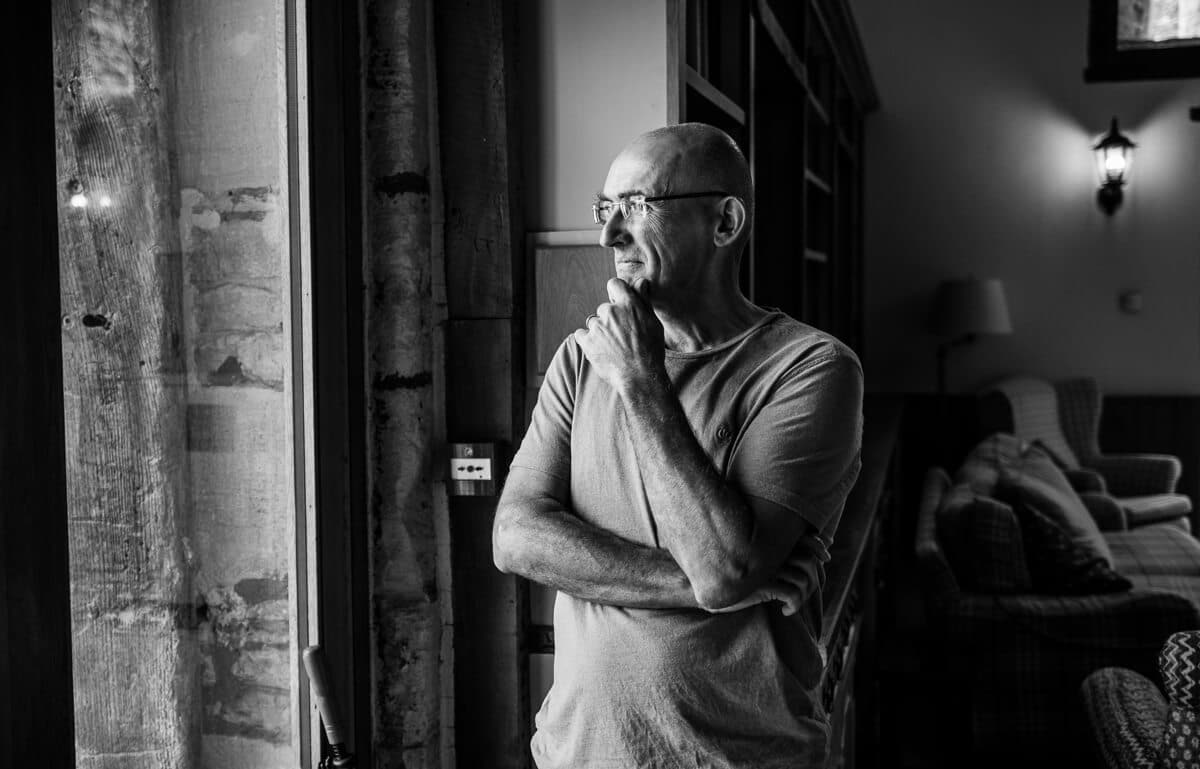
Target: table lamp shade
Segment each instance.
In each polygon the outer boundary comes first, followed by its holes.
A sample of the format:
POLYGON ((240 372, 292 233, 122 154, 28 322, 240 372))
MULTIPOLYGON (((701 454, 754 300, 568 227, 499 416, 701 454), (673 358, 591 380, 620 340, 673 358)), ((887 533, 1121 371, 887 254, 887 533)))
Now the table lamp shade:
POLYGON ((969 278, 964 280, 945 281, 939 286, 933 322, 934 331, 943 336, 952 338, 978 334, 1011 334, 1012 328, 1003 283, 997 279, 979 279, 969 278))

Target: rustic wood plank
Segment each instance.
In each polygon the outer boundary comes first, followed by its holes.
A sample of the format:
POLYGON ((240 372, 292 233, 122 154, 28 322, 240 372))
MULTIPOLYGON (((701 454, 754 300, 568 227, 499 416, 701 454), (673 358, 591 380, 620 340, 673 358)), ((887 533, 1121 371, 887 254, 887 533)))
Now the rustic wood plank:
POLYGON ((9 257, 0 261, 0 297, 9 317, 0 345, 6 371, 0 401, 0 766, 71 766, 74 759, 66 499, 58 265, 51 8, 47 3, 28 3, 10 8, 8 23, 22 33, 0 49, 0 64, 6 72, 21 74, 0 80, 0 102, 20 110, 20 119, 0 120, 0 146, 6 147, 5 172, 0 175, 0 227, 9 257))
POLYGON ((118 756, 124 767, 190 767, 200 716, 194 623, 183 544, 187 532, 185 476, 185 368, 181 348, 179 243, 172 207, 175 201, 167 149, 169 125, 164 103, 167 75, 161 55, 162 20, 154 3, 116 0, 101 7, 78 0, 57 0, 53 5, 62 324, 76 732, 78 767, 107 766, 118 756), (86 196, 87 208, 70 205, 72 191, 86 196))
POLYGON ((512 317, 517 306, 515 271, 519 269, 521 220, 517 193, 520 168, 514 145, 519 136, 509 126, 515 126, 512 82, 517 75, 510 65, 515 9, 502 2, 473 2, 469 0, 441 0, 434 4, 438 79, 444 98, 439 99, 441 163, 445 200, 445 249, 447 269, 447 295, 450 317, 512 317))

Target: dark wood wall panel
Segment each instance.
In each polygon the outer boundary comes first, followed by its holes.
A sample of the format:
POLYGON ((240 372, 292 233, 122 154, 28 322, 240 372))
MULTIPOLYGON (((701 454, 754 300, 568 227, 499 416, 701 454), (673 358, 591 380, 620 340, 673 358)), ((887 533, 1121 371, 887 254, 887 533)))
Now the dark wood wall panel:
POLYGON ((6 329, 0 337, 0 355, 4 361, 0 405, 0 766, 74 766, 74 742, 68 573, 68 547, 60 327, 57 220, 59 197, 56 186, 51 9, 50 3, 24 3, 7 12, 10 29, 21 31, 0 48, 0 63, 11 76, 0 79, 0 101, 13 111, 0 121, 0 146, 5 147, 4 170, 0 177, 0 224, 5 256, 0 261, 0 297, 6 310, 6 329))
MULTIPOLYGON (((440 151, 445 214, 444 238, 448 313, 446 345, 446 403, 447 437, 450 442, 494 442, 499 444, 496 466, 503 469, 523 421, 524 384, 523 306, 524 286, 519 184, 519 134, 514 93, 515 5, 497 0, 441 0, 433 5, 438 87, 440 151)), ((451 497, 449 503, 454 615, 455 737, 457 765, 516 769, 528 763, 529 724, 523 706, 528 661, 520 652, 523 585, 516 577, 500 573, 493 564, 490 539, 497 497, 451 497)))

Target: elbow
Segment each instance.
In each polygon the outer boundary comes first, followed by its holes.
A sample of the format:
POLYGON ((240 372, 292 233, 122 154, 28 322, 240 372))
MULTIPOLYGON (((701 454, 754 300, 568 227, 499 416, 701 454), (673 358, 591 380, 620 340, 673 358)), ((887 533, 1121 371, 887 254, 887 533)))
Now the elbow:
POLYGON ((519 547, 521 539, 516 533, 517 522, 511 509, 503 506, 498 510, 493 526, 492 539, 494 564, 499 571, 506 574, 519 573, 518 565, 521 556, 519 547))
POLYGON ((748 571, 743 568, 734 568, 718 572, 698 575, 691 580, 694 595, 699 607, 707 611, 717 611, 729 608, 749 596, 754 586, 750 581, 748 571))

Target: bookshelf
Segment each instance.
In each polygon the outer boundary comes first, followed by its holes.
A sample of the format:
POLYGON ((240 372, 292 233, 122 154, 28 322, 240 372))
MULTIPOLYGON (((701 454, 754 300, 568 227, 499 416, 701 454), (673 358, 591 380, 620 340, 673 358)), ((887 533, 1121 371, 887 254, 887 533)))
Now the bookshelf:
POLYGON ((755 236, 743 265, 742 287, 756 303, 777 307, 805 322, 832 333, 862 353, 862 125, 865 116, 877 106, 877 97, 850 12, 843 0, 680 0, 668 13, 670 34, 679 36, 670 48, 679 58, 678 119, 710 123, 730 132, 751 161, 757 188, 755 236))

